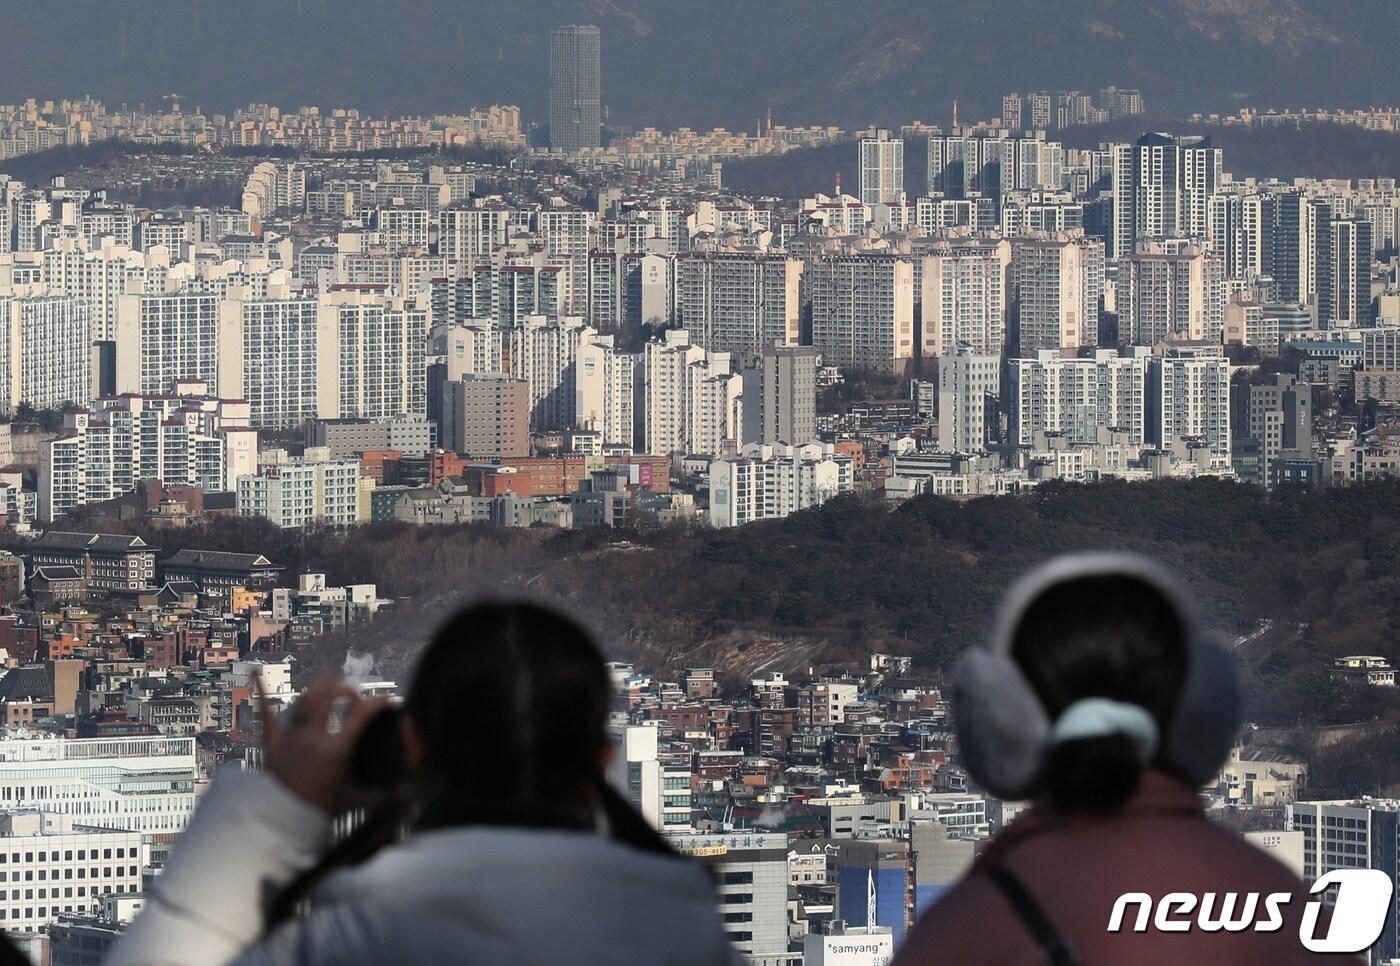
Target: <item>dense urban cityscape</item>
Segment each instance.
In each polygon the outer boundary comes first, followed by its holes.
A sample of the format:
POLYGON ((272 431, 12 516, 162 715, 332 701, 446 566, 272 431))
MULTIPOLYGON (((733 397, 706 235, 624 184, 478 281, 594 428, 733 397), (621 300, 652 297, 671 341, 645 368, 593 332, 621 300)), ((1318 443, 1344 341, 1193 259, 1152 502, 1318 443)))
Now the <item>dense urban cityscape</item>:
MULTIPOLYGON (((1400 512, 1400 191, 1395 177, 1341 177, 1235 176, 1217 131, 1354 128, 1400 137, 1400 107, 1282 107, 1181 117, 1193 135, 1148 127, 1153 92, 1130 87, 1006 92, 998 116, 865 129, 785 124, 761 107, 751 130, 631 129, 607 110, 599 26, 553 28, 537 69, 550 85, 547 117, 508 104, 414 117, 263 103, 215 113, 173 94, 158 105, 105 104, 95 96, 0 105, 0 826, 0 926, 36 965, 97 964, 131 927, 219 764, 257 771, 267 712, 288 709, 318 671, 341 670, 361 696, 396 700, 434 620, 477 594, 530 593, 577 607, 602 641, 614 690, 608 780, 675 849, 710 868, 727 939, 754 966, 881 965, 1026 803, 995 796, 969 772, 950 711, 952 657, 985 626, 995 599, 1025 563, 1102 539, 1165 558, 1200 597, 1205 621, 1244 665, 1246 728, 1200 798, 1206 811, 1311 883, 1333 870, 1400 865, 1397 517, 1400 512), (743 189, 748 164, 801 164, 836 157, 846 172, 782 195, 743 189), (1136 135, 1086 148, 1066 144, 1073 132, 1129 126, 1136 135), (856 584, 857 570, 887 577, 879 594, 856 584)), ((1400 896, 1368 962, 1400 962, 1400 896)))

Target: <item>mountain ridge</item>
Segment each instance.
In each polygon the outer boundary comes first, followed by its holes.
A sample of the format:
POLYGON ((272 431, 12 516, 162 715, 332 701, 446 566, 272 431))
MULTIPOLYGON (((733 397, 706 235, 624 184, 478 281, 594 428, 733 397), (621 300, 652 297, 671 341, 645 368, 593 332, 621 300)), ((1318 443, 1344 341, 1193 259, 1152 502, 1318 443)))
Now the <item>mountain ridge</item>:
POLYGON ((768 109, 788 124, 831 123, 851 127, 919 119, 947 123, 955 98, 967 119, 997 114, 1001 94, 1011 90, 1094 89, 1110 84, 1143 90, 1151 111, 1169 113, 1308 105, 1361 106, 1398 100, 1400 83, 1388 45, 1400 32, 1400 5, 1384 0, 1061 0, 981 0, 976 6, 940 0, 867 0, 858 9, 836 0, 709 0, 701 5, 652 0, 543 0, 496 5, 474 0, 398 0, 391 9, 362 0, 82 0, 7 0, 6 29, 0 32, 0 102, 94 95, 106 101, 155 104, 164 94, 179 93, 188 105, 226 112, 255 99, 285 106, 359 107, 372 113, 462 110, 473 104, 518 103, 537 122, 546 114, 548 30, 561 23, 590 22, 602 26, 604 99, 616 124, 750 128, 768 109))

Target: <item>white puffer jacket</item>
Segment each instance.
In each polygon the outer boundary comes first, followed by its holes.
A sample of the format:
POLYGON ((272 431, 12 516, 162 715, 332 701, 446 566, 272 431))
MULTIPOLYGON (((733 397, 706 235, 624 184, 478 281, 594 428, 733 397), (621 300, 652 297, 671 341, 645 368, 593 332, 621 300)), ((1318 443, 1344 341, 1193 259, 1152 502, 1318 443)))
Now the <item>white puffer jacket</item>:
POLYGON ((244 966, 423 964, 670 964, 688 966, 735 963, 738 959, 719 924, 711 882, 694 862, 647 854, 589 833, 472 826, 421 833, 383 851, 362 866, 333 874, 315 891, 310 912, 261 940, 264 902, 313 861, 330 840, 330 820, 269 777, 224 768, 195 813, 147 905, 106 962, 111 966, 210 966, 231 962, 244 966))

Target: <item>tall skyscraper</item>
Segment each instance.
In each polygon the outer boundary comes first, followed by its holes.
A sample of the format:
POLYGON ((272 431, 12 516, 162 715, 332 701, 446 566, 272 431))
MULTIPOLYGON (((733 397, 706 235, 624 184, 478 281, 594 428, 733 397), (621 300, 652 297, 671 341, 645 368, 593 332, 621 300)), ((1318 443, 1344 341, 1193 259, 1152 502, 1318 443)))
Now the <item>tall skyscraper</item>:
POLYGON ((1358 218, 1319 218, 1316 227, 1315 268, 1319 326, 1330 329, 1365 328, 1371 324, 1372 310, 1371 285, 1372 245, 1372 224, 1358 218))
POLYGON ((1114 205, 1111 258, 1122 258, 1133 253, 1139 238, 1205 237, 1209 230, 1209 200, 1222 180, 1222 157, 1220 149, 1212 147, 1209 138, 1183 137, 1155 133, 1145 135, 1135 143, 1113 145, 1112 177, 1114 205))
POLYGON ((554 149, 569 152, 601 146, 600 31, 596 25, 571 25, 558 27, 551 31, 550 65, 551 79, 550 108, 550 142, 554 149))
POLYGON ((904 200, 904 170, 903 139, 891 138, 888 131, 880 129, 873 138, 863 138, 860 142, 860 202, 866 205, 899 202, 904 200))

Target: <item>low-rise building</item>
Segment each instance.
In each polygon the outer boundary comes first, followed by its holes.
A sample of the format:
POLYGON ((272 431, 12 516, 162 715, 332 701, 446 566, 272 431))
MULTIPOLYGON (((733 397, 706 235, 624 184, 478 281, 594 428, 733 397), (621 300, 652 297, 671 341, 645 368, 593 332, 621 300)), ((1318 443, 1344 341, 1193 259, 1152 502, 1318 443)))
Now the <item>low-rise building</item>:
POLYGON ((54 924, 61 916, 97 912, 107 896, 139 892, 142 886, 142 869, 150 860, 141 832, 92 827, 75 821, 74 817, 31 810, 19 810, 0 814, 0 853, 4 854, 3 886, 0 890, 0 920, 7 932, 37 930, 54 924))
POLYGON ((325 448, 308 448, 303 457, 290 457, 283 451, 264 451, 262 458, 263 465, 257 474, 240 477, 237 482, 237 507, 239 516, 262 516, 281 528, 302 528, 313 525, 336 527, 352 526, 369 520, 369 489, 360 487, 360 461, 353 459, 333 460, 325 448))
POLYGON ((717 460, 710 464, 710 523, 717 527, 737 526, 757 520, 784 517, 803 509, 816 506, 853 489, 849 460, 836 457, 830 445, 811 444, 801 447, 752 445, 745 448, 743 459, 717 460))
POLYGON ((1354 655, 1334 659, 1331 670, 1331 675, 1334 679, 1358 686, 1373 686, 1392 687, 1396 686, 1396 669, 1385 657, 1373 655, 1354 655))
MULTIPOLYGON (((117 593, 144 591, 152 586, 155 575, 155 549, 139 537, 125 534, 103 534, 49 530, 31 544, 28 556, 31 572, 37 574, 40 569, 71 567, 81 576, 83 593, 101 596, 117 593)), ((59 571, 50 571, 49 576, 64 580, 68 576, 59 571)))

